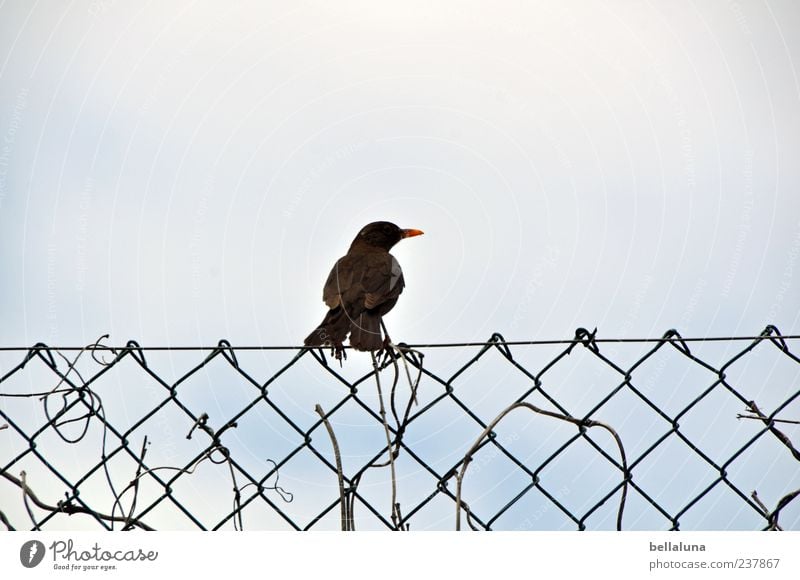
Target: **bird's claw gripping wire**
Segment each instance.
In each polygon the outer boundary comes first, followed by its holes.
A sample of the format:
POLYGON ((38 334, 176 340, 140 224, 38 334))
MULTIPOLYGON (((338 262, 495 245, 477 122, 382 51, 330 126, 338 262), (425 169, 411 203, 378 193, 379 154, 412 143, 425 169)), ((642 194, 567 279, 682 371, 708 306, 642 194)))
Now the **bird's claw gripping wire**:
POLYGON ((343 360, 347 360, 347 355, 343 345, 341 342, 335 342, 331 344, 331 355, 335 360, 339 361, 341 367, 343 360))
POLYGON ((381 347, 375 352, 376 358, 379 362, 379 366, 383 367, 391 361, 396 359, 396 355, 394 349, 394 345, 387 333, 383 340, 381 347))

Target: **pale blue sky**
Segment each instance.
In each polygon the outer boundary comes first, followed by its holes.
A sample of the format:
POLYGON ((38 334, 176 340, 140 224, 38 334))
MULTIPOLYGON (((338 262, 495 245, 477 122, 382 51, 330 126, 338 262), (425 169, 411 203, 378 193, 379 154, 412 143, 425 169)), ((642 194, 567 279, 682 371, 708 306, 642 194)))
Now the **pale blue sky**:
POLYGON ((297 343, 323 313, 319 291, 329 268, 362 224, 381 217, 426 230, 426 237, 404 242, 396 252, 406 271, 408 290, 389 320, 398 338, 409 342, 482 339, 496 329, 512 338, 565 337, 577 326, 599 327, 606 335, 651 336, 673 326, 692 335, 754 333, 769 323, 795 331, 800 304, 796 275, 800 239, 798 74, 797 8, 790 2, 481 4, 293 3, 291 7, 193 2, 146 3, 102 2, 51 6, 9 1, 3 5, 0 75, 0 130, 3 134, 2 191, 3 344, 84 343, 103 333, 147 343, 210 343, 223 336, 237 343, 297 343))

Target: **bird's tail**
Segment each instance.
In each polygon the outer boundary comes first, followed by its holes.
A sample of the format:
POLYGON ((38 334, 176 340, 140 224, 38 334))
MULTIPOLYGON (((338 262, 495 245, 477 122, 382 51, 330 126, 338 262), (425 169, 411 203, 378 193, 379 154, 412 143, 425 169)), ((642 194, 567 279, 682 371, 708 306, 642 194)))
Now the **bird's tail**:
POLYGON ((347 335, 349 328, 349 320, 341 306, 330 309, 318 327, 311 332, 309 336, 305 339, 304 344, 311 347, 320 346, 330 346, 341 345, 347 335))
POLYGON ((377 314, 373 314, 367 311, 365 311, 351 321, 350 326, 350 344, 354 349, 364 351, 371 351, 380 350, 383 346, 383 339, 380 326, 381 320, 381 316, 377 314))

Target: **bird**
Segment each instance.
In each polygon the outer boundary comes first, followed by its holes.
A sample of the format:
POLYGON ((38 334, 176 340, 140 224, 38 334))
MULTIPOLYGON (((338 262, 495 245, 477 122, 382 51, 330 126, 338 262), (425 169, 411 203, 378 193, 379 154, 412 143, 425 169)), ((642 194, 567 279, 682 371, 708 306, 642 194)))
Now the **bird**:
POLYGON ((382 317, 394 307, 405 285, 405 281, 399 263, 388 251, 402 239, 423 235, 423 231, 416 229, 402 229, 393 223, 385 221, 378 221, 367 224, 359 231, 350 246, 348 252, 335 263, 327 278, 323 290, 323 300, 329 310, 318 327, 311 332, 303 343, 308 347, 331 347, 337 359, 341 360, 344 340, 349 336, 350 346, 359 351, 383 351, 390 342, 388 335, 384 338, 381 334, 382 317))

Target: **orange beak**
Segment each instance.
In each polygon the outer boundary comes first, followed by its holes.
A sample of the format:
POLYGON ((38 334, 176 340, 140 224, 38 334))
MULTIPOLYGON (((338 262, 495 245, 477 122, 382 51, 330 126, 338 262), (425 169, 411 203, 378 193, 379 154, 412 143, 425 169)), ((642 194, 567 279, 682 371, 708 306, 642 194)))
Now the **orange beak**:
POLYGON ((424 232, 420 230, 416 229, 403 229, 402 232, 402 237, 405 238, 417 236, 424 234, 424 232))

